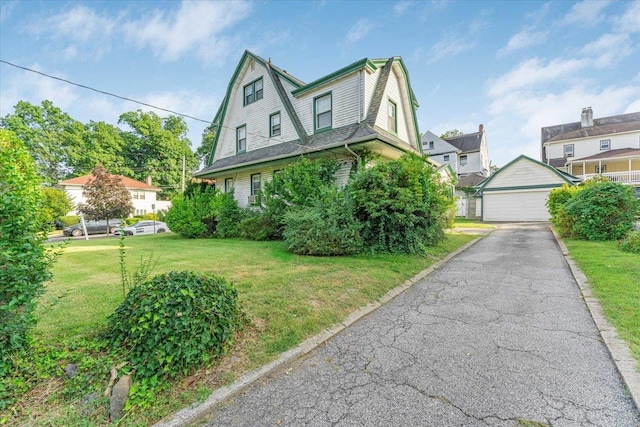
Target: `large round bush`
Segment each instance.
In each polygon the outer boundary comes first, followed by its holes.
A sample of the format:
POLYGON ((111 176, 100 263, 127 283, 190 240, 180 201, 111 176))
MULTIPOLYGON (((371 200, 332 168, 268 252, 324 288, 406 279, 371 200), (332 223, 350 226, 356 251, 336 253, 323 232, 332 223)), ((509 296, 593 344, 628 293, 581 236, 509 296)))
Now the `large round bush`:
POLYGON ((131 290, 124 301, 109 318, 107 336, 113 346, 123 347, 129 351, 129 360, 140 377, 169 376, 187 372, 191 368, 209 360, 213 357, 224 352, 232 341, 235 333, 243 325, 243 315, 238 306, 237 293, 234 287, 223 278, 214 276, 204 276, 192 272, 182 271, 159 275, 131 290))
POLYGON ((609 181, 602 181, 587 185, 565 204, 566 213, 573 218, 572 237, 587 240, 614 240, 622 238, 633 229, 633 221, 638 212, 638 203, 632 187, 609 181))

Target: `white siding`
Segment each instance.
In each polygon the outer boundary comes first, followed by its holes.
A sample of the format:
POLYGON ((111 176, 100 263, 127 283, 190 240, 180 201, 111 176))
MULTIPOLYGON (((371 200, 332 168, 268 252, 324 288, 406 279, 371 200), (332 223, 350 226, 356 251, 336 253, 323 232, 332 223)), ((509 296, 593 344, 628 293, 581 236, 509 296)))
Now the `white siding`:
POLYGON ((251 194, 251 175, 259 173, 261 174, 261 182, 263 187, 265 182, 271 180, 273 168, 265 168, 253 171, 222 175, 216 176, 217 189, 224 192, 224 181, 229 178, 234 178, 234 198, 240 207, 246 207, 249 205, 248 201, 251 194))
POLYGON ((458 157, 457 172, 460 174, 477 173, 486 174, 487 170, 483 171, 483 160, 480 152, 469 152, 467 153, 461 153, 458 157), (463 166, 460 163, 460 157, 466 155, 467 159, 467 164, 463 166))
POLYGON ((240 72, 231 91, 224 121, 218 142, 215 158, 218 159, 231 156, 236 154, 236 128, 246 124, 247 144, 247 152, 266 146, 297 139, 298 136, 267 70, 260 64, 249 58, 240 72), (244 86, 261 77, 263 81, 263 98, 244 107, 244 86), (281 120, 281 135, 269 139, 269 116, 280 110, 281 120))
POLYGON ((488 184, 485 188, 519 187, 518 186, 538 185, 561 184, 565 182, 562 178, 544 166, 525 159, 521 159, 510 165, 504 170, 498 172, 488 184))
POLYGON ((367 115, 370 107, 374 91, 378 82, 380 74, 380 67, 373 73, 365 73, 364 92, 364 109, 363 118, 367 115))
POLYGON ((483 193, 483 221, 549 221, 550 215, 545 205, 549 195, 550 189, 542 189, 540 190, 525 190, 501 192, 487 192, 483 193))
POLYGON ((634 132, 625 134, 603 135, 587 138, 549 143, 546 149, 547 159, 564 158, 564 153, 563 149, 564 145, 570 144, 574 144, 574 156, 569 158, 569 160, 577 159, 587 157, 601 153, 607 150, 600 150, 600 141, 607 139, 611 140, 610 145, 610 149, 632 148, 640 148, 640 132, 634 132))
POLYGON ((353 159, 349 158, 345 158, 338 160, 340 166, 338 170, 335 175, 336 177, 336 184, 341 187, 343 187, 347 184, 349 177, 353 164, 353 159))
POLYGON ((409 121, 407 115, 412 113, 406 110, 409 107, 401 87, 401 80, 398 75, 395 66, 389 76, 389 77, 375 124, 382 129, 389 131, 387 118, 388 116, 388 106, 389 100, 393 101, 397 106, 397 134, 398 138, 410 144, 409 130, 407 124, 409 121))
MULTIPOLYGON (((134 214, 149 213, 153 212, 153 205, 156 204, 156 191, 142 190, 128 189, 131 196, 132 203, 134 208, 134 214), (133 194, 138 194, 136 199, 133 194)), ((83 194, 83 186, 79 185, 63 185, 64 190, 71 200, 74 209, 67 213, 70 215, 78 215, 77 206, 82 203, 86 203, 86 199, 83 194)), ((160 210, 158 206, 156 206, 156 211, 160 210)))

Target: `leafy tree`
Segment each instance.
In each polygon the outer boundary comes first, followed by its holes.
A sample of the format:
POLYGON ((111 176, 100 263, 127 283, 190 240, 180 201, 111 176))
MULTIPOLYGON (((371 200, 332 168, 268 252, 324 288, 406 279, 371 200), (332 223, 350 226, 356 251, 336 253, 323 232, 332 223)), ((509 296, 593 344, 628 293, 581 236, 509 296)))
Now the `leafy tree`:
POLYGON ((86 202, 78 206, 78 211, 82 213, 91 219, 107 219, 107 234, 110 231, 109 220, 113 218, 123 218, 129 216, 134 210, 131 195, 122 183, 120 177, 110 175, 104 167, 100 165, 94 168, 92 172, 92 177, 84 187, 83 192, 86 202))
POLYGON ((64 216, 73 209, 72 203, 67 194, 63 190, 54 188, 42 188, 42 198, 41 217, 44 224, 50 224, 55 221, 64 216))
POLYGON ((38 172, 42 175, 45 184, 54 185, 71 174, 72 170, 72 161, 82 143, 85 129, 83 124, 73 119, 69 115, 53 105, 52 101, 45 100, 40 107, 21 100, 14 108, 14 114, 9 114, 0 120, 0 127, 10 130, 26 145, 29 153, 35 160, 38 172))
POLYGON ((113 174, 122 175, 132 177, 133 173, 131 166, 131 162, 126 158, 125 141, 121 130, 110 124, 103 122, 96 122, 90 121, 86 126, 81 143, 71 153, 71 160, 73 167, 73 174, 77 176, 89 174, 98 165, 102 165, 113 174))
POLYGON ((451 137, 453 137, 463 135, 463 132, 462 132, 457 129, 452 129, 445 132, 441 135, 440 134, 440 138, 445 139, 451 137))
POLYGON ((201 165, 207 166, 212 152, 216 134, 213 125, 211 125, 204 129, 201 145, 197 148, 196 152, 196 156, 198 160, 201 165))
POLYGON ((171 198, 180 192, 182 178, 183 156, 186 164, 186 174, 189 175, 198 168, 198 160, 191 150, 191 143, 186 137, 188 129, 182 117, 170 116, 163 118, 152 112, 139 111, 122 114, 119 119, 119 123, 128 125, 132 130, 122 133, 125 140, 125 156, 128 160, 128 165, 134 172, 134 178, 144 181, 147 176, 151 176, 155 185, 162 187, 161 198, 171 198))
MULTIPOLYGON (((46 236, 42 231, 41 217, 38 212, 41 204, 40 178, 37 173, 34 161, 28 152, 26 145, 11 132, 6 130, 0 130, 0 326, 0 377, 3 377, 11 366, 10 354, 26 347, 28 330, 36 323, 33 314, 38 296, 44 292, 43 283, 51 277, 50 268, 54 258, 52 254, 46 252, 43 245, 46 236)), ((4 392, 0 389, 0 402, 4 392)))

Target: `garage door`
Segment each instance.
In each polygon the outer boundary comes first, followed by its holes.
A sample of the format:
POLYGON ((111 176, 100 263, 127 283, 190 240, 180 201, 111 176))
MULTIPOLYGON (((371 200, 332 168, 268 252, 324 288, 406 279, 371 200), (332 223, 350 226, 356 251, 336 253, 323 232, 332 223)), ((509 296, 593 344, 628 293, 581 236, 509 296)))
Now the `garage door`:
POLYGON ((483 220, 488 221, 548 221, 550 217, 547 208, 545 204, 548 198, 550 189, 535 191, 521 191, 491 192, 485 191, 483 195, 483 220))

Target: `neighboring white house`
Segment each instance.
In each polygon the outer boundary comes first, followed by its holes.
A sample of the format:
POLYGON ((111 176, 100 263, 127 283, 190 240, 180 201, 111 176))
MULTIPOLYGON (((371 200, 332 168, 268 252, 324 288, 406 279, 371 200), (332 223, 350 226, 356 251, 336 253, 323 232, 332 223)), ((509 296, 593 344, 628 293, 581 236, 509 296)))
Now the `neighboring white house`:
MULTIPOLYGON (((142 215, 157 212, 161 210, 168 210, 171 204, 171 201, 160 201, 156 200, 157 193, 162 190, 148 183, 142 182, 120 175, 118 175, 125 188, 130 192, 134 208, 134 215, 142 215)), ((73 204, 74 208, 68 215, 77 215, 76 207, 81 203, 85 203, 86 199, 83 195, 83 188, 92 177, 92 175, 85 175, 60 182, 59 184, 69 196, 73 204)))
POLYGON ((477 186, 478 190, 476 196, 480 196, 481 204, 481 220, 486 221, 548 221, 550 217, 546 204, 550 191, 565 184, 574 185, 580 182, 579 178, 558 170, 553 167, 523 155, 521 155, 503 167, 477 186))
POLYGON ((605 176, 611 180, 635 187, 640 198, 640 112, 625 114, 597 119, 593 119, 593 111, 590 106, 582 110, 581 121, 546 127, 541 128, 541 154, 543 162, 564 171, 582 178, 587 179, 599 175, 605 176))
POLYGON ((353 164, 364 151, 379 155, 383 158, 396 159, 406 152, 420 153, 420 139, 415 112, 418 107, 404 62, 398 57, 379 59, 363 59, 309 83, 305 83, 253 53, 245 51, 230 81, 223 101, 214 119, 215 141, 206 167, 193 176, 199 178, 214 179, 218 188, 225 191, 234 190, 234 196, 241 207, 255 203, 261 187, 278 169, 303 155, 310 157, 328 157, 337 159, 340 165, 337 177, 339 183, 346 183, 353 164))
POLYGON ((473 187, 489 176, 491 171, 486 138, 483 125, 480 123, 478 132, 443 139, 429 131, 424 134, 421 140, 423 152, 436 162, 450 165, 457 175, 458 183, 456 193, 458 197, 456 215, 471 218, 477 217, 476 200, 469 192, 465 192, 462 188, 468 189, 473 187))

